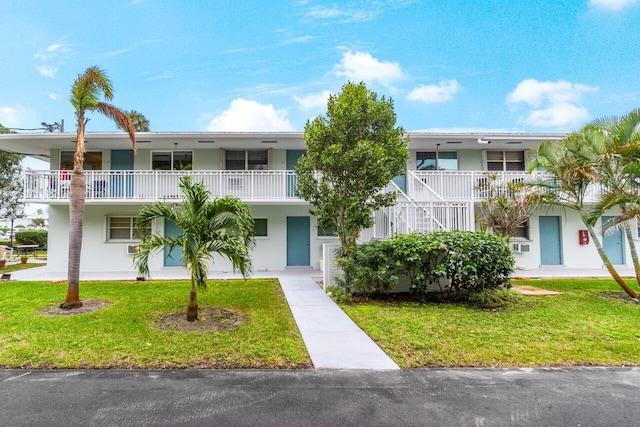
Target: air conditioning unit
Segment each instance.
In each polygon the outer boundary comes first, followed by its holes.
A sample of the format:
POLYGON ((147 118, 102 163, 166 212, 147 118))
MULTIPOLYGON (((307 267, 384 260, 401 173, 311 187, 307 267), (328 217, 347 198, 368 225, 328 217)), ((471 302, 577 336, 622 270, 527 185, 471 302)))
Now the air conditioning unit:
POLYGON ((127 245, 127 254, 132 255, 137 252, 138 246, 139 245, 127 245))
POLYGON ((526 253, 530 252, 530 244, 528 243, 514 243, 513 246, 513 251, 516 253, 526 253))

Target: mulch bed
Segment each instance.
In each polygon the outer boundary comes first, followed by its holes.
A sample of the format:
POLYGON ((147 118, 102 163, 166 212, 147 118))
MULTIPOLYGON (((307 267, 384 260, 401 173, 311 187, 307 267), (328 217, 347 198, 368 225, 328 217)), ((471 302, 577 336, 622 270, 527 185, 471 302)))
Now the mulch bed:
POLYGON ((199 332, 226 331, 235 329, 245 321, 247 318, 239 313, 224 309, 208 307, 204 307, 198 309, 198 320, 189 323, 186 318, 186 309, 182 311, 168 315, 163 316, 154 324, 161 330, 185 332, 199 332))

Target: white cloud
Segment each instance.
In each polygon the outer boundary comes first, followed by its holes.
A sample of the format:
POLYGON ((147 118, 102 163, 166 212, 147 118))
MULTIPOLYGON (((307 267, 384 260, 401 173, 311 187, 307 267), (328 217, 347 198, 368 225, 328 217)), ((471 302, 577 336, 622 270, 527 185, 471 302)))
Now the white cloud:
POLYGON ((542 127, 554 127, 577 126, 587 121, 590 117, 588 110, 584 107, 569 103, 564 102, 555 104, 543 109, 533 110, 526 119, 527 123, 533 126, 542 127))
POLYGON ((378 82, 386 86, 390 86, 391 82, 405 78, 405 75, 397 62, 382 62, 371 56, 370 54, 357 51, 353 53, 350 51, 344 54, 340 63, 334 66, 334 71, 337 76, 346 76, 347 78, 356 82, 363 81, 370 83, 378 82))
POLYGON ((52 92, 47 92, 48 97, 53 100, 57 100, 61 97, 57 94, 52 92))
POLYGON ((320 93, 307 95, 308 96, 300 97, 294 96, 295 101, 299 104, 301 109, 306 111, 309 110, 316 110, 324 108, 327 106, 327 101, 330 95, 330 91, 325 90, 320 93))
POLYGON ((440 81, 439 85, 421 85, 413 89, 407 96, 407 100, 419 101, 427 103, 440 103, 453 100, 453 95, 459 91, 461 87, 456 79, 447 79, 440 81))
POLYGON ((35 68, 39 73, 42 76, 51 78, 55 78, 55 76, 58 70, 58 68, 46 66, 39 66, 35 68))
POLYGON ((583 123, 590 118, 588 110, 580 104, 581 99, 584 94, 599 90, 595 87, 573 83, 562 80, 555 82, 539 82, 533 78, 521 81, 512 93, 508 94, 507 101, 513 108, 523 104, 531 108, 525 122, 536 127, 573 127, 583 123))
POLYGON ((603 9, 613 11, 619 11, 626 8, 636 4, 640 1, 638 0, 589 0, 589 6, 591 7, 603 9))
POLYGON ((69 51, 70 50, 69 45, 62 43, 67 38, 71 35, 66 35, 59 40, 39 51, 34 55, 34 59, 47 60, 58 56, 69 51))
POLYGON ((255 101, 247 100, 242 98, 238 98, 233 101, 228 109, 212 119, 207 127, 207 131, 238 132, 286 132, 295 130, 293 126, 287 119, 287 112, 284 110, 277 110, 270 104, 261 104, 255 101))
POLYGON ((0 106, 0 123, 4 126, 10 128, 32 128, 35 122, 34 119, 35 116, 32 111, 22 106, 0 106))

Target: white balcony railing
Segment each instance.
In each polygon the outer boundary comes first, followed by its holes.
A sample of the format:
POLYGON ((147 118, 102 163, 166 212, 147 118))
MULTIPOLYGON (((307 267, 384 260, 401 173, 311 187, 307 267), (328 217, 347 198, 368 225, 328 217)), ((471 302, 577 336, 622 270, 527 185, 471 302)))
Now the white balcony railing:
MULTIPOLYGON (((197 182, 203 182, 205 186, 215 197, 234 196, 250 201, 298 200, 294 193, 297 177, 293 171, 275 170, 263 171, 127 171, 104 170, 100 171, 85 171, 86 193, 86 200, 145 200, 158 201, 178 199, 181 197, 178 182, 182 176, 189 175, 197 182)), ((29 201, 61 201, 68 200, 70 184, 70 171, 33 171, 25 171, 24 182, 24 200, 29 201)))
MULTIPOLYGON (((493 172, 471 171, 409 171, 407 175, 407 193, 416 201, 463 201, 478 202, 486 197, 491 186, 496 187, 505 186, 512 182, 531 182, 536 180, 553 179, 551 175, 544 172, 535 171, 531 173, 523 172, 493 172), (487 174, 495 175, 495 181, 490 181, 487 174)), ((594 184, 588 187, 585 201, 590 202, 596 201, 603 191, 602 186, 594 184)))

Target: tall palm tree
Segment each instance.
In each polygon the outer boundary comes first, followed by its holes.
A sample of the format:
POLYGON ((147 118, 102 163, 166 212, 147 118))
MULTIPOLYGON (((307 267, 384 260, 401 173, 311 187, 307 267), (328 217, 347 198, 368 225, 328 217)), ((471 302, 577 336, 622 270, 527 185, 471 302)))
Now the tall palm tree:
POLYGON ((106 102, 100 101, 100 95, 107 101, 111 101, 113 97, 113 90, 111 82, 103 70, 95 66, 86 69, 84 73, 78 76, 72 87, 70 100, 75 110, 77 132, 75 152, 73 160, 74 164, 69 193, 69 210, 70 218, 68 272, 68 284, 65 302, 61 304, 62 308, 70 309, 82 306, 79 295, 79 272, 81 255, 86 186, 84 174, 85 146, 85 128, 88 121, 86 114, 92 112, 98 112, 113 120, 115 124, 129 134, 135 154, 136 148, 135 128, 129 117, 120 109, 106 102))
POLYGON ((140 273, 147 277, 149 273, 148 259, 151 254, 169 247, 169 255, 176 247, 181 248, 181 261, 191 272, 191 289, 187 312, 187 321, 197 320, 197 289, 206 289, 208 272, 207 262, 213 259, 214 254, 222 255, 231 261, 234 269, 240 271, 244 277, 251 273, 252 266, 249 252, 255 244, 253 233, 254 221, 247 205, 236 198, 231 197, 217 198, 210 202, 210 192, 206 190, 202 183, 193 183, 190 176, 182 176, 178 185, 183 195, 183 204, 182 208, 165 205, 159 202, 142 208, 137 217, 136 230, 142 241, 134 255, 134 261, 140 273), (152 222, 157 219, 165 219, 173 222, 182 233, 176 236, 164 236, 150 233, 152 222))
POLYGON ((640 283, 640 263, 630 222, 638 218, 637 206, 640 202, 638 182, 639 176, 637 172, 640 155, 640 109, 636 109, 621 117, 607 117, 595 120, 592 124, 604 132, 607 146, 605 154, 601 159, 594 159, 597 163, 604 194, 592 213, 592 217, 601 217, 605 211, 616 206, 620 209, 619 213, 614 220, 602 225, 604 230, 621 227, 624 231, 629 247, 638 283, 640 283))
POLYGON ((640 294, 634 291, 618 273, 606 253, 594 226, 596 222, 600 217, 597 212, 598 208, 587 201, 593 185, 600 182, 601 164, 604 160, 608 149, 605 132, 597 126, 589 125, 578 131, 570 134, 557 144, 553 145, 550 141, 545 141, 539 146, 529 167, 531 171, 538 167, 543 167, 552 178, 539 180, 532 184, 544 190, 543 203, 569 208, 577 211, 586 227, 600 257, 612 277, 625 292, 632 298, 639 298, 640 294))

